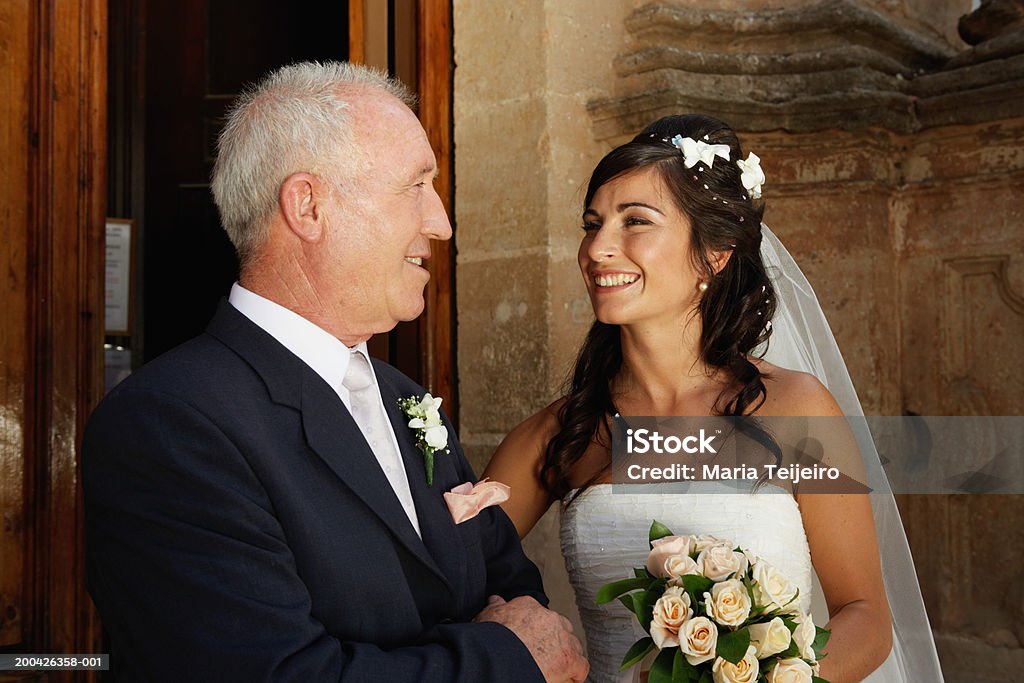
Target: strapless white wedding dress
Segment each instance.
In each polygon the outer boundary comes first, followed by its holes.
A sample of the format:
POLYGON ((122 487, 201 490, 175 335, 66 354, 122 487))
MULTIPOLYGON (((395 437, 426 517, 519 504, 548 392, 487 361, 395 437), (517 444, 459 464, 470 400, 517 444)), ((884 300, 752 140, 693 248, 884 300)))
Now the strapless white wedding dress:
MULTIPOLYGON (((585 632, 590 670, 589 680, 598 683, 638 681, 640 667, 636 666, 619 674, 620 663, 631 644, 646 635, 633 615, 617 601, 600 606, 594 601, 598 589, 606 583, 632 576, 632 568, 644 566, 649 549, 648 532, 653 519, 663 523, 676 534, 707 534, 727 538, 765 558, 799 588, 802 611, 810 609, 814 579, 809 550, 797 501, 791 495, 767 484, 754 493, 738 493, 726 484, 703 482, 684 487, 675 484, 631 486, 593 485, 560 514, 561 547, 585 632)), ((896 683, 904 680, 887 664, 866 679, 872 683, 896 683)), ((828 616, 815 604, 815 623, 823 626, 828 616)))

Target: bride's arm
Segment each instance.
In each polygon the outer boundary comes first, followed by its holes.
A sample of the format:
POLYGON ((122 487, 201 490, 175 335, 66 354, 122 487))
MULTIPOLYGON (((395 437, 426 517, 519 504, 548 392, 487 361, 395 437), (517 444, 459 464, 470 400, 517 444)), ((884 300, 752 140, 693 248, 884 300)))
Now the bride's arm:
POLYGON ((553 502, 540 480, 540 472, 547 443, 557 431, 558 423, 554 405, 549 407, 518 425, 501 443, 481 476, 510 485, 510 498, 501 505, 514 524, 521 539, 528 533, 553 502))
POLYGON ((830 616, 828 628, 833 632, 825 651, 829 656, 821 661, 821 676, 832 683, 860 681, 882 664, 892 648, 892 632, 889 606, 884 590, 873 520, 868 497, 862 494, 810 494, 803 497, 800 503, 814 566, 823 588, 830 616))
MULTIPOLYGON (((809 493, 797 496, 813 564, 822 586, 830 615, 828 628, 833 632, 824 651, 829 656, 821 661, 821 676, 832 683, 859 682, 883 663, 892 648, 892 631, 889 605, 884 588, 874 522, 868 494, 809 493)), ((816 380, 811 380, 801 399, 804 415, 841 416, 841 411, 828 391, 816 380)))

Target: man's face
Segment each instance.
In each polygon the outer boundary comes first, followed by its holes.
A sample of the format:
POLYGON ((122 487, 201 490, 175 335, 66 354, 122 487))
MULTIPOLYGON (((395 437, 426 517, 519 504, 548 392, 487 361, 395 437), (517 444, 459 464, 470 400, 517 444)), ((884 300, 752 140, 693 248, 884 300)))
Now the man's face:
POLYGON ((367 152, 361 176, 342 183, 328 203, 327 262, 323 266, 331 297, 335 300, 340 325, 369 334, 389 331, 400 321, 413 320, 424 308, 423 290, 430 277, 424 263, 431 255, 430 239, 447 240, 452 236, 451 225, 433 183, 437 170, 435 157, 417 117, 399 100, 382 93, 370 93, 354 98, 350 111, 354 120, 358 144, 367 152))

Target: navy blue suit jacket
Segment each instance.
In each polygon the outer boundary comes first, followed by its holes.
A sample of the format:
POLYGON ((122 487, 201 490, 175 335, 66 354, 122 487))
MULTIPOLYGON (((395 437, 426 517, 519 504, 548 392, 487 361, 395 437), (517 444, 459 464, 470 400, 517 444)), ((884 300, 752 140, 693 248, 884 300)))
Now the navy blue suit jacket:
POLYGON ((150 363, 111 392, 90 418, 83 448, 88 585, 111 639, 112 666, 119 681, 520 681, 543 680, 527 649, 506 627, 493 623, 469 623, 491 595, 531 595, 546 604, 537 570, 523 554, 514 527, 499 507, 488 508, 475 518, 455 526, 441 494, 475 477, 449 427, 451 452, 437 454, 433 487, 426 487, 423 460, 396 400, 425 391, 391 366, 374 362, 382 397, 399 442, 423 534, 420 540, 357 426, 335 392, 303 362, 224 301, 206 333, 150 363))

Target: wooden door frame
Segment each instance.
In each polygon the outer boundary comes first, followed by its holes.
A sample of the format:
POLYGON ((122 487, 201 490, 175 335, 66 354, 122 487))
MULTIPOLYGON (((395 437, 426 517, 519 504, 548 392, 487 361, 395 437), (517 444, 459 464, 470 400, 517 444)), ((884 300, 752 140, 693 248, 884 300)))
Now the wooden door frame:
MULTIPOLYGON (((417 67, 415 88, 419 98, 419 117, 437 157, 439 172, 434 184, 450 217, 454 218, 454 151, 452 139, 452 15, 451 0, 414 0, 416 9, 417 67)), ((453 238, 450 242, 433 244, 433 257, 427 262, 431 278, 425 290, 425 310, 420 319, 419 331, 421 352, 420 363, 421 383, 433 393, 446 399, 446 410, 457 426, 458 409, 455 355, 456 342, 455 271, 454 264, 456 251, 453 238)), ((367 45, 368 20, 365 3, 374 0, 349 0, 349 58, 351 62, 366 63, 368 56, 382 53, 378 45, 367 45)))
MULTIPOLYGON (((0 471, 15 475, 0 482, 1 533, 20 548, 22 572, 11 581, 9 565, 3 565, 4 581, 17 589, 17 595, 6 595, 3 614, 8 652, 48 654, 101 654, 98 620, 85 588, 82 490, 78 455, 86 419, 102 393, 104 297, 104 233, 106 198, 106 145, 107 1, 103 0, 46 0, 11 4, 2 14, 0 37, 7 45, 0 60, 8 95, 0 104, 0 118, 10 171, 0 189, 8 220, 0 228, 8 275, 1 318, 7 335, 0 347, 5 372, 0 377, 0 398, 5 436, 0 445, 0 471)), ((7 675, 6 680, 26 679, 51 681, 92 680, 93 673, 57 671, 7 675)))

